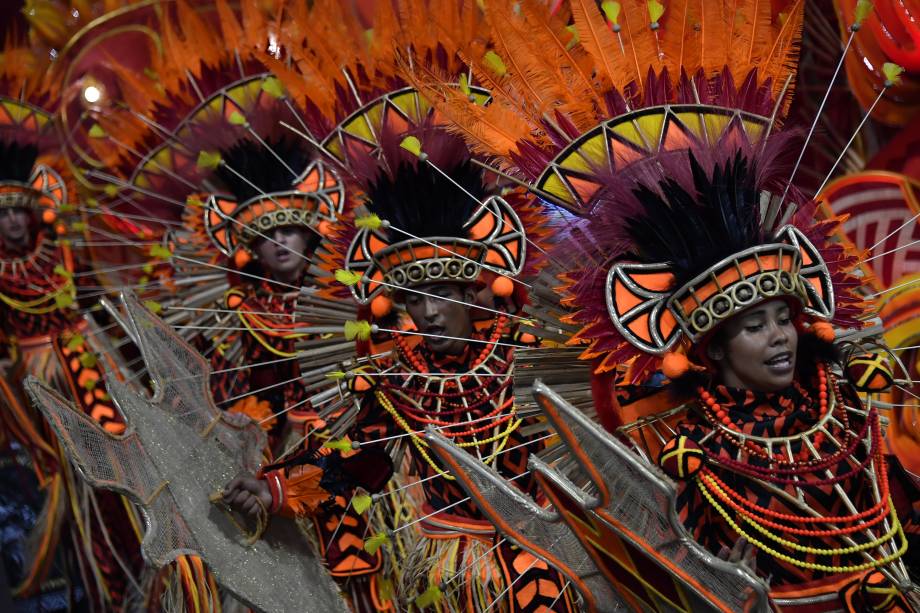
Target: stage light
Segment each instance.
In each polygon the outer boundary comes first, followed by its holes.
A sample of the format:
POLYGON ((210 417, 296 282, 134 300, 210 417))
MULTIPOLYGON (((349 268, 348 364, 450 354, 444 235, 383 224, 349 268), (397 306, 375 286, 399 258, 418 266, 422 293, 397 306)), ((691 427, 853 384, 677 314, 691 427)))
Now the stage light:
POLYGON ((94 85, 89 85, 83 89, 83 97, 85 101, 92 104, 97 102, 101 99, 102 95, 100 88, 94 85))

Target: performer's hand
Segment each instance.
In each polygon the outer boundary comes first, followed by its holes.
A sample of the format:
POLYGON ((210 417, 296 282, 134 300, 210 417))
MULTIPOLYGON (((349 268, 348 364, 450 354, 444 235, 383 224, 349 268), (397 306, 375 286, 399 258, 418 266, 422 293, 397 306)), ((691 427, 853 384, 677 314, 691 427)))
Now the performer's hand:
POLYGON ((723 547, 719 553, 719 557, 730 562, 739 563, 744 565, 756 573, 756 549, 748 541, 745 537, 740 537, 734 544, 730 551, 727 547, 723 547))
POLYGON ((236 428, 243 429, 251 423, 253 422, 252 418, 246 414, 233 412, 224 412, 221 416, 224 422, 236 428))
POLYGON ((223 501, 236 511, 242 514, 257 518, 261 511, 260 505, 266 509, 272 508, 272 496, 268 485, 264 480, 251 476, 240 476, 230 481, 224 488, 223 501))

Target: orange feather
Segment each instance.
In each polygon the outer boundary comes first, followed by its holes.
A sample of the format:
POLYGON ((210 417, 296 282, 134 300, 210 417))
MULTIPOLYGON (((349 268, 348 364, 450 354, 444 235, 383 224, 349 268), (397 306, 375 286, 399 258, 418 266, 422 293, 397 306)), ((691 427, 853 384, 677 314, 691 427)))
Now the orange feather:
MULTIPOLYGON (((762 79, 772 78, 772 91, 774 96, 778 96, 786 85, 787 78, 795 75, 800 48, 801 36, 804 19, 804 0, 796 0, 795 4, 789 8, 786 19, 776 36, 769 52, 765 56, 762 63, 763 68, 759 73, 762 79)), ((780 115, 785 116, 791 103, 791 94, 795 79, 793 77, 789 82, 788 90, 783 102, 780 115)))
POLYGON ((621 53, 616 37, 608 28, 604 19, 600 16, 597 5, 593 0, 572 0, 571 5, 575 26, 580 38, 580 44, 594 60, 594 64, 604 85, 616 86, 622 79, 619 75, 619 67, 614 58, 619 57, 621 53))

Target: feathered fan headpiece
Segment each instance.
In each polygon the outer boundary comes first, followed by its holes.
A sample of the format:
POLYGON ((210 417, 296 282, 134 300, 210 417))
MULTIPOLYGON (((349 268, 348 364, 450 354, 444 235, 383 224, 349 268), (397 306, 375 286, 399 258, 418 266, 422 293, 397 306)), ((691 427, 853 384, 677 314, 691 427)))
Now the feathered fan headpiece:
POLYGON ((30 50, 8 44, 0 55, 0 91, 18 94, 18 99, 0 95, 0 208, 25 208, 37 211, 44 223, 52 223, 57 219, 59 207, 66 203, 66 185, 59 173, 42 159, 57 154, 58 141, 56 137, 53 114, 57 93, 52 81, 42 78, 45 69, 30 50))
POLYGON ((571 271, 561 296, 575 312, 567 318, 581 327, 571 342, 587 344, 583 356, 603 372, 639 357, 632 370, 637 379, 658 367, 662 355, 702 339, 718 322, 760 298, 778 294, 797 298, 812 315, 852 325, 860 311, 857 299, 839 288, 853 259, 826 239, 836 222, 813 223, 814 206, 787 184, 776 157, 787 137, 775 135, 790 101, 803 14, 802 0, 787 2, 780 15, 774 3, 674 1, 665 5, 635 0, 600 5, 590 0, 558 4, 558 15, 538 3, 499 0, 485 4, 494 47, 473 42, 468 49, 475 77, 492 91, 491 105, 476 105, 422 66, 408 67, 418 86, 469 142, 473 150, 497 161, 505 171, 530 184, 536 194, 585 218, 578 226, 579 245, 561 245, 565 251, 588 249, 606 267, 571 271))
POLYGON ((602 269, 569 272, 565 300, 577 309, 571 319, 582 326, 575 340, 589 343, 583 357, 597 359, 599 373, 640 356, 634 371, 636 379, 657 367, 661 357, 673 352, 687 352, 704 341, 724 320, 759 302, 774 298, 789 300, 809 317, 855 327, 863 306, 853 289, 856 279, 849 274, 858 260, 829 238, 838 224, 836 219, 814 224, 814 204, 792 188, 785 197, 790 207, 798 211, 787 221, 774 216, 789 168, 778 156, 790 143, 790 135, 780 134, 763 143, 734 138, 709 146, 697 145, 681 151, 667 153, 603 178, 605 195, 598 199, 586 225, 610 263, 602 269))
POLYGON ((344 206, 344 187, 337 174, 315 156, 313 149, 294 136, 273 141, 241 140, 219 154, 221 161, 214 174, 233 195, 211 194, 206 205, 205 228, 212 241, 224 254, 235 257, 238 266, 243 266, 248 258, 248 247, 256 239, 270 235, 273 229, 286 226, 300 226, 314 231, 323 239, 331 234, 330 224, 338 219, 344 206))
POLYGON ((359 151, 349 157, 349 167, 362 186, 371 216, 356 221, 359 228, 346 253, 344 269, 362 277, 352 288, 354 296, 361 304, 370 304, 378 317, 388 309, 391 295, 401 289, 434 282, 483 283, 489 278, 495 295, 509 296, 515 289, 510 279, 521 273, 527 256, 524 224, 509 202, 500 196, 490 195, 484 183, 483 170, 472 163, 468 150, 458 137, 448 134, 443 128, 427 124, 402 133, 383 125, 376 156, 359 151), (411 142, 426 144, 424 152, 412 150, 411 142))

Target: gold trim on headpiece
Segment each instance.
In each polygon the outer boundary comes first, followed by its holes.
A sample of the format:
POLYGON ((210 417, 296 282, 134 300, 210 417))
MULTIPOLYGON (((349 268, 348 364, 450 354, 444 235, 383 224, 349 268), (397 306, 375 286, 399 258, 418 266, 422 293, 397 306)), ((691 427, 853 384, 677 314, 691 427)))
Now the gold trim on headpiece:
POLYGON ((345 269, 360 274, 362 281, 352 286, 353 297, 361 304, 367 304, 380 293, 440 281, 472 283, 478 281, 483 270, 510 277, 519 275, 526 259, 526 241, 524 228, 520 218, 508 202, 498 196, 492 196, 477 207, 464 225, 466 237, 423 237, 393 242, 392 235, 400 232, 388 232, 383 229, 361 229, 353 240, 346 254, 345 269))
POLYGON ((240 246, 247 247, 253 242, 279 227, 298 226, 310 229, 326 239, 329 231, 326 225, 336 222, 344 207, 345 196, 343 183, 335 172, 318 159, 310 163, 300 176, 296 179, 290 191, 263 194, 238 204, 231 196, 213 195, 209 197, 205 208, 204 221, 207 234, 221 252, 228 256, 233 256, 240 246))
POLYGON ((684 336, 692 343, 697 343, 722 322, 736 314, 762 301, 779 297, 789 297, 800 301, 810 315, 827 320, 834 315, 834 294, 829 271, 820 254, 803 233, 793 226, 784 226, 774 237, 774 242, 746 249, 722 260, 678 288, 673 289, 674 275, 670 263, 639 264, 635 263, 619 263, 612 266, 608 274, 605 292, 608 312, 615 327, 628 342, 642 351, 658 355, 666 353, 684 336))

